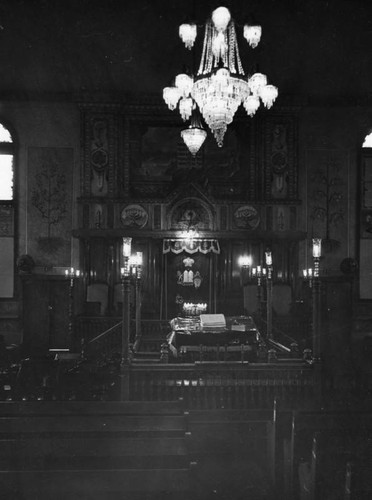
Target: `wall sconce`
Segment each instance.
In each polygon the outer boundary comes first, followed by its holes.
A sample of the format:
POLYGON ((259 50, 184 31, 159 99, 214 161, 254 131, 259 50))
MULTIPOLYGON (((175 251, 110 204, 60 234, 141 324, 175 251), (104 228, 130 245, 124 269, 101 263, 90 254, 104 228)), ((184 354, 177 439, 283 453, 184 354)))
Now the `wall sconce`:
POLYGON ((248 282, 251 276, 252 257, 248 255, 243 255, 245 256, 240 256, 238 260, 238 265, 240 266, 241 270, 241 285, 243 286, 247 285, 248 282))
POLYGON ((80 276, 80 270, 76 269, 75 270, 72 266, 70 269, 66 269, 65 272, 65 277, 73 280, 73 279, 81 277, 80 276))
POLYGON ((303 269, 302 274, 302 278, 303 276, 304 281, 308 281, 309 282, 309 286, 311 289, 312 285, 313 273, 313 269, 311 268, 307 268, 309 269, 303 269))
POLYGON ((243 268, 249 268, 252 264, 252 257, 247 255, 245 255, 239 257, 238 262, 239 266, 243 268))
POLYGON ((314 238, 312 239, 313 249, 314 269, 314 273, 313 274, 315 278, 319 278, 319 262, 321 255, 321 241, 323 241, 319 238, 314 238))

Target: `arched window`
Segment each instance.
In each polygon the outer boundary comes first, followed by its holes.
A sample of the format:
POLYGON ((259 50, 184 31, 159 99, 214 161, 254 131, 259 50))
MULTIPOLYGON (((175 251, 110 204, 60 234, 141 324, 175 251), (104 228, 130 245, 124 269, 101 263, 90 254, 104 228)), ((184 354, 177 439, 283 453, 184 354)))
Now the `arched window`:
POLYGON ((372 132, 365 137, 362 147, 365 148, 372 148, 372 132))
POLYGON ((0 122, 0 257, 0 298, 11 298, 14 294, 14 192, 13 188, 14 168, 14 146, 13 139, 8 129, 0 122))

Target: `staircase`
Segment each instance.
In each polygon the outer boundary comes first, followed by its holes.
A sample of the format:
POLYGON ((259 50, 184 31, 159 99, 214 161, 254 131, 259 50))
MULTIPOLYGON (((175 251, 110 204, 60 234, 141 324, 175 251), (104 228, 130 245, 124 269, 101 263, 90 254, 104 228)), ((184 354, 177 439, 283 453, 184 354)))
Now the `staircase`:
POLYGON ((183 413, 182 402, 54 402, 44 401, 40 402, 4 402, 0 404, 1 438, 0 455, 0 494, 3 499, 44 500, 89 500, 125 499, 142 500, 169 500, 193 498, 192 468, 188 453, 187 414, 183 413))
POLYGON ((170 329, 169 321, 165 320, 141 320, 141 331, 134 344, 134 352, 133 363, 159 363, 161 359, 162 344, 164 344, 170 329))

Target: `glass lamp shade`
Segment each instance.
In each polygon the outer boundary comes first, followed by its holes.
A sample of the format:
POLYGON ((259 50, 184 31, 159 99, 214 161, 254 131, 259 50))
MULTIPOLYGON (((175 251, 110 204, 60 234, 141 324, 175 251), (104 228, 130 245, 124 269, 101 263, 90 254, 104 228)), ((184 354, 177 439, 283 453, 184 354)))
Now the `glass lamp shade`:
POLYGON ((266 251, 265 254, 265 262, 267 266, 271 266, 272 264, 272 256, 271 251, 266 251))
POLYGON ((143 252, 138 251, 136 254, 137 264, 138 266, 142 266, 143 262, 143 252))
POLYGON ((184 96, 184 97, 188 97, 190 94, 192 90, 193 86, 193 78, 188 75, 184 73, 180 73, 182 74, 177 75, 175 79, 175 85, 178 90, 179 90, 180 94, 184 96))
POLYGON ((225 7, 219 7, 213 11, 212 14, 212 21, 217 31, 222 32, 220 31, 225 31, 231 19, 231 15, 229 10, 225 7))
POLYGON ((193 107, 193 101, 191 97, 184 97, 180 100, 179 105, 179 111, 181 116, 184 121, 188 120, 191 116, 193 107))
POLYGON ((191 24, 185 23, 179 26, 179 35, 181 39, 185 45, 187 49, 191 50, 194 44, 197 34, 197 29, 196 24, 192 23, 191 24))
POLYGON ((254 73, 248 80, 248 85, 250 90, 254 95, 258 95, 261 88, 267 85, 267 76, 261 73, 254 73))
POLYGON ((132 238, 130 237, 123 237, 123 256, 129 258, 131 255, 131 246, 132 238))
POLYGON ((252 117, 260 106, 260 102, 258 97, 255 95, 249 95, 244 102, 243 105, 248 115, 252 117))
POLYGON ((163 90, 163 96, 164 100, 168 107, 171 111, 175 109, 179 100, 181 96, 180 90, 178 88, 174 87, 165 87, 163 90))
POLYGON ((320 258, 321 256, 321 241, 323 241, 319 238, 314 238, 312 239, 313 247, 313 257, 316 258, 320 258))
POLYGON ((270 109, 276 99, 278 95, 278 88, 272 85, 265 85, 260 89, 259 94, 261 99, 263 103, 267 109, 270 109))
POLYGON ((192 155, 195 156, 200 149, 204 142, 208 133, 201 127, 190 125, 191 126, 181 131, 181 136, 184 142, 192 155))
POLYGON ((258 44, 260 41, 262 33, 262 29, 261 26, 257 25, 253 26, 247 24, 244 26, 243 35, 244 37, 252 48, 256 48, 258 44))

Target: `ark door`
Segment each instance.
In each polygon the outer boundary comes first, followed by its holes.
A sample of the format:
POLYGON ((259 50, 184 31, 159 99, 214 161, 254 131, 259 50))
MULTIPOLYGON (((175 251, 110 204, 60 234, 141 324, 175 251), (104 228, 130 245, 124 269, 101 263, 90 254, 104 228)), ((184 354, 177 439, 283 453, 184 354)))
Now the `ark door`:
POLYGON ((169 319, 181 315, 183 310, 183 303, 199 303, 206 304, 206 312, 210 313, 214 313, 216 300, 215 295, 216 288, 215 267, 215 255, 210 253, 206 254, 198 252, 191 254, 183 251, 177 254, 171 252, 164 255, 164 281, 165 285, 164 310, 164 318, 169 319))

